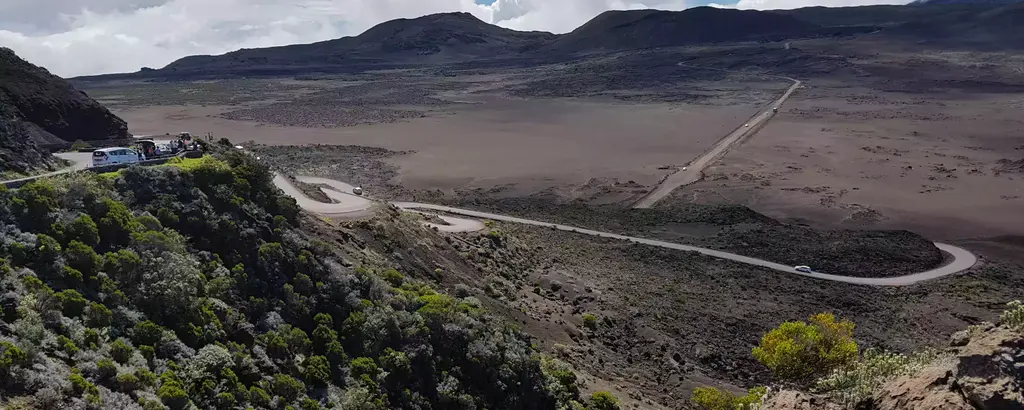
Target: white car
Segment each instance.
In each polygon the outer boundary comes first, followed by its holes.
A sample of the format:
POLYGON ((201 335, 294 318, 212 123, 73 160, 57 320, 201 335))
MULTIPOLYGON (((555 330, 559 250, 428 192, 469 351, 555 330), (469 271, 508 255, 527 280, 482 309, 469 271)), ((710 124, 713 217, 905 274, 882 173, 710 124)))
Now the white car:
POLYGON ((354 195, 362 195, 363 193, 363 189, 360 187, 354 187, 352 191, 354 195))
POLYGON ((114 147, 100 149, 93 151, 92 158, 92 166, 100 166, 122 164, 130 164, 137 163, 145 159, 144 155, 133 149, 122 147, 114 147))
POLYGON ((812 269, 808 266, 802 265, 798 266, 795 266, 794 269, 799 272, 806 273, 812 273, 812 269))

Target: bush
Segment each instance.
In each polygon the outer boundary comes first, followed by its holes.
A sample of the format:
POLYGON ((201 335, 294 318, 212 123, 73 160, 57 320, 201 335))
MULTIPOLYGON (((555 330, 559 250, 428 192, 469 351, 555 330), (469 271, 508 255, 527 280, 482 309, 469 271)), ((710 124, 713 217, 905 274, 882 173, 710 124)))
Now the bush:
POLYGON ((378 367, 372 358, 364 357, 360 357, 351 361, 350 366, 350 373, 353 377, 358 378, 363 375, 367 375, 372 379, 376 379, 378 372, 378 367))
POLYGON ((1024 301, 1016 300, 1007 304, 1008 308, 1000 317, 1000 323, 1011 329, 1019 331, 1024 331, 1024 301))
POLYGON ((103 258, 98 255, 91 246, 79 241, 75 240, 68 245, 65 250, 65 257, 67 265, 81 272, 88 277, 94 277, 100 270, 103 263, 103 258))
POLYGON ((91 148, 91 146, 86 142, 80 139, 78 139, 73 142, 70 147, 71 152, 72 151, 76 151, 85 150, 91 148))
POLYGON ((100 240, 98 228, 95 222, 88 214, 82 214, 65 228, 65 236, 68 241, 79 241, 89 246, 94 246, 98 245, 100 240))
POLYGON ((764 336, 758 346, 753 349, 754 357, 769 368, 779 378, 786 381, 804 383, 816 376, 823 375, 833 370, 850 365, 857 359, 858 351, 857 344, 852 339, 854 323, 844 320, 837 323, 833 314, 824 313, 811 316, 809 323, 801 322, 786 322, 764 336))
POLYGON ((284 398, 286 402, 294 401, 300 394, 305 392, 305 387, 302 382, 290 376, 283 374, 277 374, 273 376, 272 390, 275 394, 284 398))
POLYGON ((57 293, 56 296, 61 303, 62 311, 66 316, 74 318, 79 316, 83 313, 88 302, 78 291, 69 289, 57 293))
POLYGON ((738 396, 725 390, 712 387, 703 387, 695 389, 692 395, 692 400, 699 408, 707 410, 749 410, 756 409, 762 402, 767 393, 766 387, 757 387, 750 389, 746 395, 738 396))
POLYGON ((584 327, 591 330, 596 330, 598 323, 597 316, 591 313, 585 313, 582 317, 584 327))
POLYGON ((600 391, 592 394, 589 401, 588 410, 620 410, 620 400, 607 391, 600 391))
POLYGON ((28 356, 26 352, 11 342, 5 341, 0 341, 0 375, 7 377, 10 375, 11 369, 17 366, 26 366, 29 362, 28 356))
POLYGON ((173 371, 169 370, 160 375, 161 385, 157 392, 157 395, 163 403, 172 409, 183 409, 189 402, 189 398, 187 393, 184 389, 182 384, 173 371))
POLYGON ((124 364, 128 362, 131 357, 133 353, 133 348, 122 339, 118 339, 113 343, 111 345, 111 354, 114 360, 119 363, 124 364))
POLYGON ((89 306, 89 308, 86 312, 86 324, 91 327, 98 327, 100 328, 110 326, 112 319, 112 311, 104 305, 100 303, 93 302, 89 306))
POLYGON ((74 341, 60 334, 57 338, 58 345, 60 349, 64 352, 70 357, 79 351, 78 347, 74 341))
POLYGON ((264 390, 255 386, 254 386, 249 389, 250 400, 254 405, 262 407, 268 407, 270 403, 271 399, 270 395, 264 390))
POLYGON ((102 359, 97 362, 97 378, 102 381, 110 379, 114 377, 117 373, 117 367, 111 359, 102 359))
POLYGON ((118 375, 116 379, 119 388, 121 392, 127 393, 131 393, 138 389, 141 385, 139 378, 135 375, 130 373, 124 373, 118 375))
POLYGON ((322 356, 311 356, 304 362, 304 375, 306 382, 319 387, 326 386, 331 380, 331 372, 330 365, 326 357, 322 356))
POLYGON ((135 325, 132 339, 136 344, 154 346, 159 343, 163 335, 163 328, 152 321, 144 321, 135 325))
POLYGON ((836 401, 852 408, 857 404, 872 396, 881 385, 897 377, 915 372, 919 370, 936 359, 939 355, 934 351, 928 350, 908 356, 900 354, 867 350, 857 362, 851 366, 835 370, 830 374, 816 382, 816 389, 825 392, 836 401))

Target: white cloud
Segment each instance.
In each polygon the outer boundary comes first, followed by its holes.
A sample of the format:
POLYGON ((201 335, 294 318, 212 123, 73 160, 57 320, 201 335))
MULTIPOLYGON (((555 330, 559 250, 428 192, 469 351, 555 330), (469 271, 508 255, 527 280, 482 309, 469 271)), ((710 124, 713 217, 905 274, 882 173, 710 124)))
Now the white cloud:
MULTIPOLYGON (((396 18, 409 18, 436 12, 460 11, 469 12, 485 21, 516 29, 568 32, 605 10, 653 8, 679 10, 697 4, 692 0, 497 0, 492 5, 480 5, 471 0, 0 0, 0 45, 12 48, 21 56, 62 76, 134 71, 142 67, 161 67, 181 57, 198 54, 219 54, 238 49, 311 42, 357 34, 377 23, 396 18)), ((811 4, 846 5, 883 2, 887 0, 739 0, 738 8, 793 8, 811 4)))

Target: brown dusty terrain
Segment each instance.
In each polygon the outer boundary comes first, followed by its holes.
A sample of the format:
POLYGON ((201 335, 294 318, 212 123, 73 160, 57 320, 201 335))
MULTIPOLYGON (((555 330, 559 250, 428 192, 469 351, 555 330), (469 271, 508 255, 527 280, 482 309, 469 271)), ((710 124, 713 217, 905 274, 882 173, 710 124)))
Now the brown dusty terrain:
POLYGON ((1000 53, 932 52, 928 53, 894 50, 880 44, 843 45, 806 42, 797 46, 846 56, 848 74, 812 77, 765 128, 707 169, 705 180, 673 192, 673 201, 742 204, 773 217, 824 226, 909 229, 935 239, 1024 234, 1024 185, 1022 167, 1024 160, 1024 75, 1018 70, 1024 55, 1000 53))

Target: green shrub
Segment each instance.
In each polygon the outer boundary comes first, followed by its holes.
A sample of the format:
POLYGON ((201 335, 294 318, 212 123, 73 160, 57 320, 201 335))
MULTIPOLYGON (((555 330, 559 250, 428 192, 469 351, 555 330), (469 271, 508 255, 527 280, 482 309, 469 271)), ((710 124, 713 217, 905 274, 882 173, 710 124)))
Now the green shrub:
POLYGON ((117 367, 115 363, 110 359, 102 359, 97 362, 97 378, 102 381, 103 380, 107 380, 113 378, 117 373, 117 367))
POLYGON ((1007 304, 1008 308, 1007 310, 1003 312, 1000 318, 1000 323, 1011 329, 1019 331, 1024 331, 1024 301, 1016 300, 1007 304))
POLYGON ((88 302, 83 296, 83 295, 75 290, 69 289, 56 293, 56 296, 61 303, 62 311, 66 316, 74 318, 79 316, 83 313, 88 302))
POLYGON ((81 272, 87 277, 94 277, 100 270, 103 263, 103 258, 97 254, 92 247, 82 242, 75 240, 70 243, 65 249, 65 257, 67 265, 81 272))
POLYGON ((112 311, 104 305, 100 303, 93 302, 89 306, 89 308, 86 312, 86 324, 91 327, 98 327, 100 328, 109 326, 112 321, 112 311))
POLYGON ((598 391, 591 395, 589 402, 588 410, 620 410, 620 400, 607 391, 598 391))
POLYGON ((102 341, 100 334, 96 330, 91 328, 86 328, 83 334, 83 343, 90 349, 97 349, 102 341))
POLYGON ((111 344, 111 354, 114 360, 119 363, 124 364, 128 362, 131 357, 133 353, 133 348, 122 339, 118 339, 111 344))
POLYGON ((160 375, 160 386, 157 391, 157 395, 163 403, 172 409, 183 409, 189 402, 189 397, 182 384, 173 371, 169 370, 160 375))
POLYGON ((117 376, 116 380, 120 391, 127 393, 131 393, 140 388, 142 385, 139 379, 135 374, 127 373, 122 373, 117 376))
POLYGON ((65 236, 68 241, 79 241, 89 246, 96 246, 100 240, 98 228, 93 219, 87 214, 82 214, 68 225, 65 230, 65 236))
POLYGON ((143 345, 138 347, 139 352, 148 360, 146 361, 152 362, 156 356, 155 347, 147 345, 143 345))
POLYGON ((137 369, 134 374, 141 386, 155 386, 156 384, 157 378, 156 374, 151 371, 147 369, 137 369))
POLYGON ((163 336, 163 328, 152 321, 144 321, 135 325, 132 340, 138 345, 145 345, 154 346, 159 343, 163 336))
POLYGON ((269 394, 264 390, 255 386, 251 386, 249 390, 250 401, 257 406, 264 407, 268 407, 270 403, 271 398, 269 394))
POLYGON ((305 362, 304 377, 307 383, 320 387, 325 386, 331 382, 331 372, 330 365, 326 357, 322 356, 310 356, 305 362))
POLYGON ((11 369, 17 366, 26 366, 29 362, 28 356, 26 352, 14 344, 8 341, 0 341, 0 375, 9 376, 11 369))
POLYGON ((706 410, 752 410, 758 408, 767 393, 766 387, 757 387, 750 389, 746 395, 739 396, 725 390, 712 387, 703 387, 695 389, 692 395, 692 401, 700 408, 706 410))
POLYGON ((234 395, 228 392, 222 392, 217 395, 215 400, 217 404, 218 408, 230 408, 234 406, 236 402, 234 395))
POLYGON ((585 313, 582 317, 583 325, 588 329, 592 330, 596 330, 598 325, 598 320, 597 316, 591 313, 585 313))
POLYGON ((376 379, 379 371, 377 365, 372 358, 364 357, 360 357, 351 361, 350 366, 350 373, 353 377, 358 378, 363 375, 367 375, 372 379, 376 379))
POLYGON ((305 391, 305 387, 302 382, 290 376, 283 374, 277 374, 273 376, 272 390, 275 394, 284 398, 286 402, 294 401, 299 395, 305 391))
POLYGON ((382 277, 394 287, 401 287, 405 279, 404 275, 398 271, 394 269, 388 269, 382 273, 382 277))
POLYGON ((814 377, 823 375, 833 370, 850 365, 857 359, 858 349, 856 342, 852 340, 854 324, 845 320, 837 322, 833 314, 824 313, 811 316, 809 323, 801 322, 786 322, 764 336, 758 346, 753 349, 754 357, 769 368, 780 379, 793 382, 806 382, 814 377))
POLYGON ((78 347, 74 341, 62 335, 58 335, 57 340, 59 348, 64 352, 70 357, 79 351, 78 347))
POLYGON ((85 379, 77 368, 72 368, 68 379, 72 386, 72 389, 75 395, 80 396, 84 394, 98 397, 99 393, 98 388, 92 383, 85 379))
POLYGON ((300 403, 300 408, 303 410, 320 410, 321 408, 320 403, 306 396, 300 403))

